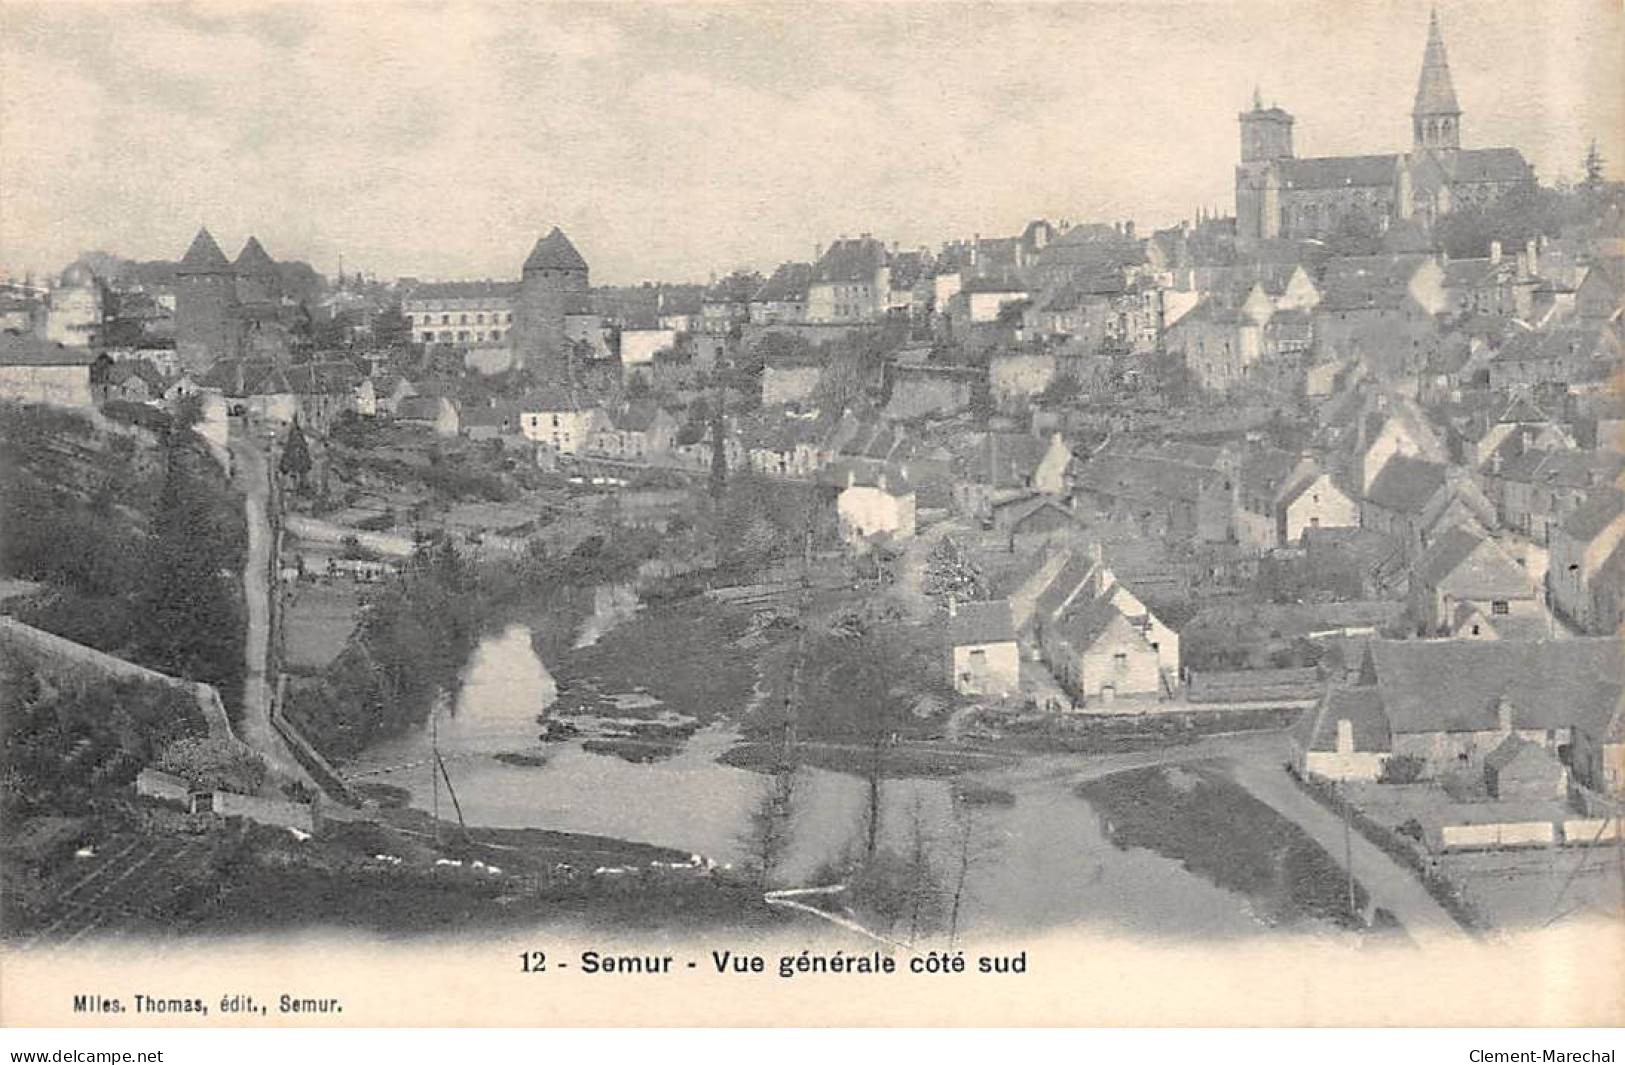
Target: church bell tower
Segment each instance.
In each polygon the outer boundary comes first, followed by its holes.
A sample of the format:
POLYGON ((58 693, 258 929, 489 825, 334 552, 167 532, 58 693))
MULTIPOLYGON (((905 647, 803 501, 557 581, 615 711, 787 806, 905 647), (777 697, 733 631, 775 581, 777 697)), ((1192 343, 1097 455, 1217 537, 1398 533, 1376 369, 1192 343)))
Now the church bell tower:
POLYGON ((1430 15, 1428 37, 1413 112, 1413 137, 1415 150, 1455 150, 1460 148, 1460 125, 1461 113, 1454 90, 1436 11, 1430 15))

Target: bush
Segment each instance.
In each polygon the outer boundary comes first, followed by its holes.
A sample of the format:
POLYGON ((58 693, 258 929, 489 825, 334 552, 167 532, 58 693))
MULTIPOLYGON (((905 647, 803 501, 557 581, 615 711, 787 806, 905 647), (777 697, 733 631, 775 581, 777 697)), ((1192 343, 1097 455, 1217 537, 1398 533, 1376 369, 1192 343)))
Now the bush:
POLYGON ((1392 755, 1385 761, 1378 779, 1378 783, 1391 784, 1408 784, 1416 782, 1420 777, 1426 765, 1425 759, 1412 755, 1392 755))
POLYGON ((198 790, 223 790, 248 795, 257 793, 264 782, 267 770, 262 757, 243 746, 227 740, 212 738, 188 737, 173 742, 163 752, 155 765, 159 770, 181 777, 198 790))

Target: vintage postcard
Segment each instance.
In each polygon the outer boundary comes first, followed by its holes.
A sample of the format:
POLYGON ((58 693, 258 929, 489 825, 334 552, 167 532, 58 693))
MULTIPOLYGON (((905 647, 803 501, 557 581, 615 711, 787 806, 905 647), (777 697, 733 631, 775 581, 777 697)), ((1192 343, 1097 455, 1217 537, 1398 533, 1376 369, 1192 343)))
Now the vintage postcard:
POLYGON ((1056 1025, 1616 1025, 1625 1020, 1625 353, 1625 12, 1612 0, 807 3, 5 3, 0 14, 0 1014, 5 1026, 1056 1025))

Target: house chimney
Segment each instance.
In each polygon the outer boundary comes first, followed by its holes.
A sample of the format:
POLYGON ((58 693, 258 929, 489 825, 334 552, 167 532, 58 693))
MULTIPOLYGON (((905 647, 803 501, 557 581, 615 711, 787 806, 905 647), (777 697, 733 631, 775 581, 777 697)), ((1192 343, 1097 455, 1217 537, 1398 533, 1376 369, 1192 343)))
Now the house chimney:
POLYGON ((854 488, 856 483, 855 472, 850 466, 847 470, 846 481, 847 488, 854 488))
POLYGON ((1497 728, 1500 733, 1510 733, 1513 728, 1513 707, 1509 699, 1503 694, 1497 701, 1497 728))
POLYGON ((1500 240, 1492 240, 1490 244, 1489 259, 1492 264, 1497 264, 1501 261, 1502 255, 1502 246, 1500 240))
POLYGON ((1539 252, 1536 240, 1532 238, 1526 242, 1525 251, 1525 268, 1526 276, 1539 276, 1539 252))
POLYGON ((1350 754, 1354 752, 1353 730, 1351 720, 1345 718, 1337 720, 1336 752, 1340 754, 1350 754))
POLYGON ((956 596, 950 593, 947 600, 947 607, 949 616, 953 617, 957 616, 957 600, 956 596))

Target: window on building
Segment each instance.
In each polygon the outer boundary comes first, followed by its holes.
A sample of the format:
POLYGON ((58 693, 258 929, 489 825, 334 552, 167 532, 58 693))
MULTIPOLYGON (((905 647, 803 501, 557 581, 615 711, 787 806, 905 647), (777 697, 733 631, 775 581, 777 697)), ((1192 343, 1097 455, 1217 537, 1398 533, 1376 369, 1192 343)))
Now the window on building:
POLYGON ((442 330, 439 334, 439 340, 443 342, 449 342, 452 338, 452 333, 448 330, 442 330))
POLYGON ((1113 663, 1114 667, 1120 670, 1126 668, 1128 664, 1128 656, 1126 652, 1118 652, 1113 654, 1113 663))
POLYGON ((502 330, 492 330, 490 335, 492 340, 495 341, 502 339, 502 330))
POLYGON ((1502 600, 1494 600, 1492 603, 1492 614, 1497 615, 1505 615, 1509 614, 1509 605, 1508 601, 1502 600))
POLYGON ((441 314, 441 324, 443 325, 450 324, 450 318, 449 314, 441 314))
POLYGON ((478 313, 476 316, 476 320, 477 324, 484 324, 485 320, 485 313, 478 313))
POLYGON ((433 341, 434 337, 433 332, 426 331, 421 335, 422 342, 429 343, 433 341))
POLYGON ((457 331, 457 340, 460 342, 466 342, 468 335, 467 331, 457 331))

